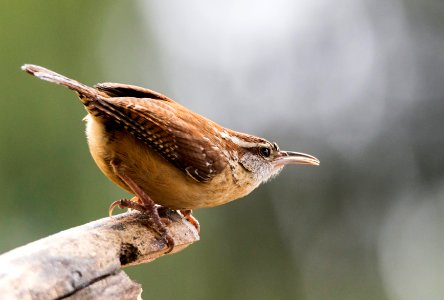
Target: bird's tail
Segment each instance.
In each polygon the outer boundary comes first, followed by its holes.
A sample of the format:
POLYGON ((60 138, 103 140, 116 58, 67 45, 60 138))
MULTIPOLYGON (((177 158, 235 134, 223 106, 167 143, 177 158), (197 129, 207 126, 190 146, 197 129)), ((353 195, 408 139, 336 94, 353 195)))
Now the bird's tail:
POLYGON ((21 67, 21 69, 34 76, 43 80, 58 84, 65 86, 74 91, 78 93, 81 101, 86 105, 90 102, 94 100, 99 96, 99 92, 95 89, 91 87, 85 85, 75 80, 71 79, 47 69, 36 65, 26 64, 21 67))

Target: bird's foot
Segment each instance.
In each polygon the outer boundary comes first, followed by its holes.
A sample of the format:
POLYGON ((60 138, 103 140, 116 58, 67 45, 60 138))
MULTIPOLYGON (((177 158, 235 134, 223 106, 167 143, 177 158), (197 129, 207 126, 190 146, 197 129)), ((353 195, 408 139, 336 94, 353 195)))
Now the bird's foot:
POLYGON ((136 210, 147 216, 147 226, 154 230, 160 239, 164 241, 168 248, 168 250, 164 253, 166 254, 172 251, 174 247, 175 243, 173 239, 168 232, 166 226, 172 223, 168 217, 168 212, 165 213, 166 217, 161 218, 159 215, 159 210, 164 208, 160 206, 154 206, 153 210, 151 206, 147 206, 143 204, 138 202, 136 197, 132 198, 134 199, 129 200, 124 198, 113 202, 109 208, 109 215, 112 216, 113 209, 117 207, 122 209, 126 208, 136 210))

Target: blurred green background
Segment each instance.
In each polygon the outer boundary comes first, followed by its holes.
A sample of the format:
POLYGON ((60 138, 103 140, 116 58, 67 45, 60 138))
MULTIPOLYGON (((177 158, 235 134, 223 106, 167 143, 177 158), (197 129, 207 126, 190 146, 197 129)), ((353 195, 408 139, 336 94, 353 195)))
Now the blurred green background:
POLYGON ((382 299, 444 299, 444 133, 444 3, 438 0, 340 1, 306 0, 244 1, 73 1, 2 1, 0 12, 0 78, 2 95, 0 102, 0 252, 6 251, 56 232, 106 216, 108 204, 126 195, 100 173, 88 153, 82 120, 85 111, 74 95, 65 89, 30 77, 19 70, 23 63, 39 64, 88 84, 107 81, 136 84, 159 91, 227 127, 263 136, 280 144, 280 148, 310 153, 320 158, 321 167, 287 167, 280 176, 243 199, 224 206, 194 212, 202 226, 202 240, 179 254, 126 270, 132 278, 143 284, 145 299, 382 299))

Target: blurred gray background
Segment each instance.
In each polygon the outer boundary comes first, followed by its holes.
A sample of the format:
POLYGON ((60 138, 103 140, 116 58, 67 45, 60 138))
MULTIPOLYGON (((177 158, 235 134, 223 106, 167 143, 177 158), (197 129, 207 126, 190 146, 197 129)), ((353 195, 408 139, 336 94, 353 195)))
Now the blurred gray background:
POLYGON ((146 299, 390 299, 444 299, 444 82, 444 2, 437 0, 391 0, 387 1, 353 0, 196 1, 93 1, 77 0, 23 1, 1 1, 0 13, 0 78, 2 95, 0 102, 0 252, 5 251, 56 232, 106 216, 110 202, 127 195, 104 177, 90 158, 84 135, 84 110, 72 92, 32 78, 21 71, 20 66, 25 63, 39 64, 89 84, 106 81, 136 84, 160 91, 188 107, 230 128, 262 136, 277 143, 284 149, 310 153, 320 158, 321 167, 292 166, 285 169, 279 177, 242 199, 224 206, 194 212, 202 224, 201 241, 179 254, 126 270, 131 277, 143 284, 146 299))

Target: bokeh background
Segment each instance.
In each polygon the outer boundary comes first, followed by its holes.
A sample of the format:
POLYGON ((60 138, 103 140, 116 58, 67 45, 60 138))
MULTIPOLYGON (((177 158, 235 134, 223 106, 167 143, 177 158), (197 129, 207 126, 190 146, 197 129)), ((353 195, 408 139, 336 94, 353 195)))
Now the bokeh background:
POLYGON ((373 0, 175 1, 96 1, 74 0, 26 1, 2 0, 0 12, 0 252, 5 251, 56 232, 106 216, 109 203, 126 195, 101 174, 90 157, 84 137, 83 108, 72 93, 60 87, 34 79, 19 70, 23 63, 39 64, 89 84, 106 81, 136 84, 160 91, 196 111, 228 127, 262 136, 279 143, 281 148, 309 153, 321 158, 321 167, 290 166, 276 179, 260 188, 247 197, 224 206, 194 212, 202 224, 201 241, 179 254, 126 270, 132 278, 143 284, 146 299, 444 299, 444 2, 437 0, 373 0))

